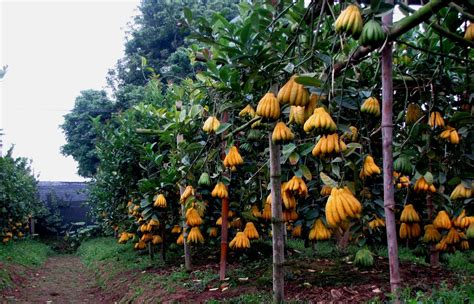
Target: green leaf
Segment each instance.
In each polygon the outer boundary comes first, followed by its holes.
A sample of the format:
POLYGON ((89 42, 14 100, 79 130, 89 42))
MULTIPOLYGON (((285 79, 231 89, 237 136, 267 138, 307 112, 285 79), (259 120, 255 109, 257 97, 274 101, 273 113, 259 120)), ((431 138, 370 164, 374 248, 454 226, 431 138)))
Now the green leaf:
POLYGON ((296 145, 292 143, 288 144, 287 144, 283 146, 282 150, 282 154, 286 156, 287 157, 296 149, 296 145))
POLYGON ((320 80, 313 77, 305 76, 299 76, 295 77, 295 82, 306 86, 319 87, 321 86, 321 82, 320 80))
POLYGON ((298 162, 300 158, 298 153, 294 152, 292 152, 289 156, 289 161, 291 165, 296 165, 298 162))
POLYGON ((216 134, 220 134, 224 132, 233 125, 230 123, 223 123, 221 124, 220 125, 216 131, 216 134))
POLYGON ((433 184, 434 179, 432 173, 428 171, 427 171, 424 176, 424 178, 429 185, 433 184))
POLYGON ((337 187, 337 182, 335 181, 326 174, 325 173, 321 171, 320 173, 320 177, 323 183, 328 186, 333 187, 331 188, 337 187))
POLYGON ((302 172, 304 177, 309 181, 312 180, 312 174, 308 167, 306 165, 302 164, 301 165, 300 163, 299 168, 302 172))
POLYGON ((250 35, 251 32, 250 31, 252 27, 252 25, 249 21, 241 30, 240 35, 240 39, 242 43, 242 44, 246 44, 248 42, 250 35))
POLYGON ((193 14, 191 10, 187 7, 184 7, 183 11, 187 22, 190 23, 191 23, 193 18, 193 14))

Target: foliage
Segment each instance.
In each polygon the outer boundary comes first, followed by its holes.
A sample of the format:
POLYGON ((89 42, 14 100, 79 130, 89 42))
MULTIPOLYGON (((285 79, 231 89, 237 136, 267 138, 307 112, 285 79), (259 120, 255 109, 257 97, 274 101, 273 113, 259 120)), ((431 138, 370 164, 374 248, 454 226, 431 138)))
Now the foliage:
POLYGON ((65 120, 61 127, 65 135, 67 143, 61 147, 61 151, 64 155, 73 157, 78 163, 78 174, 85 177, 91 177, 96 173, 98 162, 95 150, 95 143, 97 136, 96 131, 94 127, 94 123, 104 122, 110 119, 114 108, 113 103, 108 99, 105 91, 87 90, 82 92, 76 99, 74 109, 68 114, 64 115, 65 120))
POLYGON ((42 208, 37 196, 37 181, 30 167, 30 163, 27 159, 19 157, 14 159, 13 155, 13 148, 10 148, 6 155, 0 158, 0 236, 5 244, 11 239, 21 239, 28 231, 28 219, 36 215, 42 208))

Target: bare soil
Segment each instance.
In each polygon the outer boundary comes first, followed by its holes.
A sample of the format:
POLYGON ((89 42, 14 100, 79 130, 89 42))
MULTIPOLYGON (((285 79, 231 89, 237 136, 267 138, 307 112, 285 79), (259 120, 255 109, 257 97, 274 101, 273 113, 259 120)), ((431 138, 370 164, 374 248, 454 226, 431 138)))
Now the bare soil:
POLYGON ((18 268, 12 267, 9 269, 15 288, 4 291, 1 299, 5 303, 100 303, 100 289, 96 284, 96 280, 89 270, 81 263, 79 257, 71 255, 58 256, 50 257, 43 266, 33 271, 28 271, 22 275, 17 274, 18 268))

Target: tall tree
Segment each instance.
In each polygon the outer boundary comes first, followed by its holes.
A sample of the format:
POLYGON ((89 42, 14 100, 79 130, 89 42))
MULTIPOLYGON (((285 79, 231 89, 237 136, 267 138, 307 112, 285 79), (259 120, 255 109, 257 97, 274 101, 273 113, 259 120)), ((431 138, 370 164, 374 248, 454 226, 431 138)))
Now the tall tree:
POLYGON ((98 160, 95 148, 95 143, 97 136, 97 132, 93 125, 93 120, 103 122, 109 120, 114 110, 114 104, 107 96, 106 91, 88 90, 84 90, 76 99, 74 109, 68 114, 64 116, 65 121, 61 126, 65 135, 67 143, 61 147, 62 154, 73 157, 78 163, 78 174, 85 177, 92 177, 96 172, 98 164, 98 160))

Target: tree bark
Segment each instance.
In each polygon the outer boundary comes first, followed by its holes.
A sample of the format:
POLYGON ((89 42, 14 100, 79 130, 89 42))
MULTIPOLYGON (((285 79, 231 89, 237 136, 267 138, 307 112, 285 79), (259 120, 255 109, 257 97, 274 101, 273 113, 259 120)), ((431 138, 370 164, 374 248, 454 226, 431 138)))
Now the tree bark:
POLYGON ((284 261, 284 230, 285 228, 282 215, 281 186, 281 175, 280 152, 280 146, 273 143, 271 133, 269 133, 270 165, 270 173, 272 212, 272 234, 273 256, 273 299, 274 303, 282 303, 284 299, 284 271, 283 267, 284 261))
MULTIPOLYGON (((185 208, 184 203, 181 206, 182 218, 183 218, 182 222, 183 236, 183 242, 185 261, 185 268, 188 272, 192 271, 192 267, 191 252, 189 246, 187 242, 188 232, 187 233, 188 227, 186 223, 185 216, 186 212, 185 208)), ((182 134, 178 134, 177 137, 177 147, 184 139, 182 134)), ((176 108, 177 110, 181 110, 182 106, 182 101, 176 101, 176 108)), ((180 195, 182 195, 184 191, 184 187, 182 185, 178 185, 179 189, 180 195)))
MULTIPOLYGON (((383 172, 384 198, 384 203, 389 260, 391 292, 396 296, 396 302, 399 302, 400 276, 399 268, 398 251, 397 236, 395 218, 395 202, 394 195, 393 172, 392 138, 393 128, 393 90, 392 43, 388 42, 382 50, 381 67, 382 65, 382 126, 383 172)), ((393 12, 384 16, 382 20, 385 26, 390 26, 393 21, 393 12)), ((393 3, 393 0, 388 0, 387 3, 393 3)))
POLYGON ((224 198, 223 200, 222 198, 222 211, 221 218, 222 216, 221 235, 221 245, 220 268, 219 275, 220 277, 220 281, 225 280, 226 276, 227 253, 228 249, 228 219, 229 205, 228 198, 224 198))

